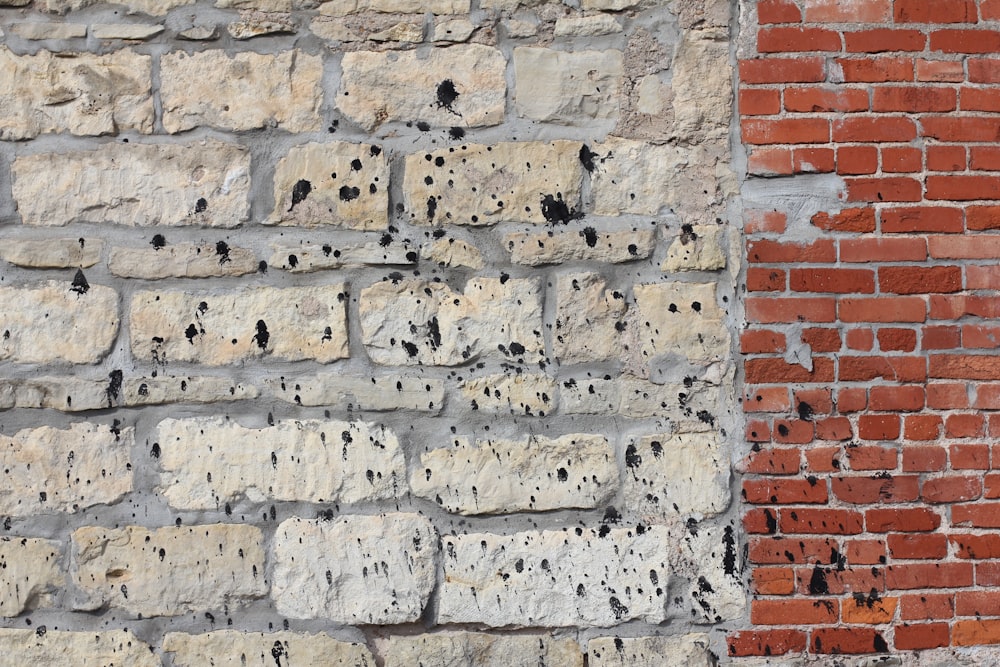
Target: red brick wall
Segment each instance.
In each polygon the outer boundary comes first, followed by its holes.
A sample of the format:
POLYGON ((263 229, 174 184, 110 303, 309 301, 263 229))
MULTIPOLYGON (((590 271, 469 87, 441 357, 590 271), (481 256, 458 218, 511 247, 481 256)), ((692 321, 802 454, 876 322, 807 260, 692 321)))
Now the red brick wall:
POLYGON ((1000 356, 1000 26, 1000 0, 759 0, 749 51, 740 61, 740 113, 751 178, 827 173, 843 178, 843 197, 813 216, 790 207, 748 211, 746 221, 746 328, 741 341, 746 384, 747 439, 753 450, 743 463, 744 519, 752 577, 751 626, 729 637, 731 655, 773 655, 804 650, 814 653, 869 653, 1000 643, 1000 356), (788 352, 807 344, 795 359, 788 352))

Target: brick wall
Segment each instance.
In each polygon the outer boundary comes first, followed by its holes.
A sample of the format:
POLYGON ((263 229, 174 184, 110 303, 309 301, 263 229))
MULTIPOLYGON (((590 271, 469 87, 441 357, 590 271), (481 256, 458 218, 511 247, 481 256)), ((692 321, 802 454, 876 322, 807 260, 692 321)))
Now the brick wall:
POLYGON ((743 520, 748 542, 752 627, 729 636, 730 655, 779 655, 793 652, 863 654, 1000 643, 999 537, 1000 459, 1000 360, 997 356, 1000 273, 1000 47, 1000 4, 994 0, 762 0, 748 5, 739 66, 739 110, 751 184, 759 191, 784 193, 745 210, 746 328, 741 337, 747 441, 752 450, 743 462, 743 520))

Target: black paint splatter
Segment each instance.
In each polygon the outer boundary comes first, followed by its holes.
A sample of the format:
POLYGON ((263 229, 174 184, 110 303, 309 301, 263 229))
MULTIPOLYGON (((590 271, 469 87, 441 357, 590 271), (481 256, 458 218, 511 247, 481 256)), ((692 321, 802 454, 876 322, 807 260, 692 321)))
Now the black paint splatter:
POLYGON ((579 153, 579 158, 581 163, 588 172, 593 172, 595 168, 594 158, 599 156, 596 153, 592 152, 590 148, 585 144, 581 146, 579 153))
POLYGON ((583 214, 574 208, 570 208, 563 198, 561 193, 558 193, 554 196, 550 194, 544 196, 541 200, 541 210, 544 218, 551 223, 557 223, 568 224, 570 221, 582 218, 583 214))
POLYGON ((123 379, 123 372, 117 369, 110 372, 109 375, 109 382, 105 391, 108 402, 108 407, 112 407, 114 405, 114 401, 118 399, 121 390, 123 379))
POLYGON ((165 237, 161 234, 155 234, 150 242, 150 243, 155 250, 158 250, 162 248, 166 245, 165 237))
POLYGON ((258 320, 256 327, 256 333, 253 337, 252 340, 256 342, 259 348, 262 350, 266 349, 270 335, 267 329, 266 323, 262 320, 258 320))
POLYGON ((446 79, 439 84, 436 91, 437 103, 437 108, 443 108, 456 115, 461 115, 453 109, 453 104, 459 95, 452 80, 446 79))
POLYGON ((205 212, 208 207, 208 201, 204 198, 199 198, 196 203, 195 208, 195 212, 196 214, 205 212))
POLYGON ((230 261, 229 253, 230 251, 228 244, 223 241, 219 241, 216 245, 216 252, 219 256, 219 264, 221 265, 226 263, 230 261))
POLYGON ((188 340, 190 344, 194 345, 194 339, 198 334, 199 332, 195 324, 191 323, 185 331, 185 335, 188 340))
POLYGON ((312 188, 311 183, 307 180, 301 178, 293 187, 290 208, 287 210, 290 212, 298 204, 305 200, 311 192, 312 188))
POLYGON ((449 134, 450 138, 457 140, 464 138, 465 134, 465 130, 460 127, 451 127, 449 130, 449 134))
POLYGON ((588 227, 583 230, 582 235, 584 236, 587 246, 593 248, 597 245, 598 237, 596 230, 592 227, 588 227))
POLYGON ((360 195, 360 188, 348 186, 345 185, 340 188, 339 193, 339 198, 343 201, 348 202, 358 198, 360 195))
POLYGON ((435 215, 437 206, 437 199, 433 196, 429 196, 427 202, 427 213, 428 221, 432 221, 435 215))
POLYGON ((71 284, 70 290, 80 295, 86 294, 90 288, 89 284, 82 270, 77 270, 77 271, 71 284))

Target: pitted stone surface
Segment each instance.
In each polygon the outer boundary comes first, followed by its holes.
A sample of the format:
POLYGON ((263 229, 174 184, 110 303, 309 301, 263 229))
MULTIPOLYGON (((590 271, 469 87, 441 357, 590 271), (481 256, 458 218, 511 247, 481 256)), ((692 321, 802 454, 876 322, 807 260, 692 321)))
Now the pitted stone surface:
POLYGON ((111 288, 99 285, 89 285, 81 272, 72 283, 49 281, 33 287, 0 287, 0 328, 4 329, 0 337, 0 361, 4 360, 22 363, 96 363, 106 355, 112 346, 119 327, 118 306, 118 294, 111 288))
POLYGON ((286 51, 277 55, 265 55, 247 52, 231 55, 219 49, 190 54, 175 52, 163 55, 160 62, 161 94, 163 105, 163 124, 168 133, 176 133, 202 126, 239 131, 275 126, 290 132, 307 132, 322 129, 319 109, 323 96, 321 81, 323 68, 321 58, 298 51, 286 51))
POLYGON ((675 432, 698 432, 714 430, 714 426, 711 411, 716 409, 719 398, 719 387, 711 383, 692 380, 688 383, 655 384, 645 380, 626 375, 617 380, 589 377, 570 378, 560 384, 560 409, 567 414, 594 414, 621 415, 634 418, 660 417, 669 419, 675 432))
POLYGON ((258 271, 258 263, 252 249, 227 247, 225 254, 219 254, 217 244, 178 244, 157 248, 112 247, 109 255, 108 266, 112 274, 121 277, 152 280, 171 277, 201 278, 244 275, 258 271))
POLYGON ((672 541, 666 528, 655 526, 642 529, 613 528, 526 532, 507 536, 481 533, 443 536, 442 544, 445 580, 440 586, 437 620, 441 623, 480 623, 493 627, 579 626, 611 627, 634 619, 657 624, 667 618, 667 588, 671 574, 667 559, 672 541))
POLYGON ((505 59, 498 49, 479 44, 471 44, 432 49, 424 54, 411 51, 393 54, 382 52, 355 52, 345 54, 342 63, 343 75, 336 105, 344 115, 367 131, 372 131, 384 123, 396 121, 425 122, 438 127, 460 126, 473 127, 496 125, 503 121, 506 91, 505 59))
POLYGON ((514 360, 535 361, 543 359, 544 347, 541 330, 541 298, 539 282, 529 279, 479 278, 468 281, 464 294, 455 293, 446 284, 411 280, 381 282, 362 290, 359 308, 363 341, 372 360, 383 365, 461 365, 487 354, 514 360), (384 318, 386 311, 396 314, 392 319, 384 318))
POLYGON ((563 364, 568 364, 615 359, 628 351, 624 334, 627 327, 623 319, 627 310, 625 294, 619 290, 608 289, 605 280, 597 273, 560 274, 556 282, 557 294, 556 320, 553 332, 553 349, 555 357, 563 364))
POLYGON ((106 144, 94 150, 63 153, 45 153, 18 157, 13 164, 13 193, 24 223, 30 225, 54 226, 77 222, 112 223, 139 227, 193 225, 211 227, 233 227, 247 220, 249 214, 250 154, 240 146, 206 139, 190 145, 162 144, 106 144))
POLYGON ((369 266, 404 266, 416 264, 417 252, 412 246, 387 239, 383 241, 374 241, 359 243, 290 244, 272 244, 273 251, 268 262, 269 266, 295 273, 307 273, 346 267, 369 266))
POLYGON ((285 360, 311 359, 325 363, 342 358, 347 355, 347 341, 344 284, 334 284, 315 287, 273 288, 252 288, 241 291, 220 294, 173 291, 135 293, 130 310, 130 342, 135 357, 163 364, 175 361, 192 361, 210 365, 224 365, 264 356, 285 360))
POLYGON ((536 266, 579 260, 591 262, 624 263, 648 258, 652 254, 656 241, 656 230, 634 230, 623 232, 599 232, 589 227, 577 232, 550 231, 546 233, 520 232, 506 235, 504 239, 505 246, 511 253, 511 261, 517 264, 536 266))
POLYGON ((155 377, 145 376, 126 378, 122 391, 124 404, 128 406, 156 405, 174 403, 209 403, 257 398, 260 392, 256 387, 236 382, 226 377, 198 376, 171 376, 159 374, 155 377))
POLYGON ((590 667, 712 667, 717 664, 710 648, 710 637, 706 634, 690 634, 677 637, 597 637, 589 640, 587 649, 590 667))
POLYGON ((440 632, 413 637, 395 636, 378 642, 385 667, 411 667, 418 665, 441 667, 465 667, 472 664, 478 667, 537 667, 547 665, 563 667, 583 667, 583 653, 577 643, 571 639, 558 639, 549 635, 505 635, 468 632, 440 632))
POLYGON ((53 239, 43 240, 21 239, 6 239, 0 246, 0 259, 18 266, 32 268, 87 268, 99 262, 103 248, 103 241, 96 239, 82 239, 53 239))
POLYGON ((444 400, 444 383, 440 380, 406 376, 362 377, 322 375, 298 376, 294 379, 271 379, 266 382, 272 394, 284 401, 304 406, 332 406, 373 411, 409 410, 435 413, 441 410, 444 400))
POLYGON ((65 430, 44 426, 19 431, 11 436, 0 436, 0 465, 3 483, 0 487, 0 514, 20 517, 53 512, 75 512, 97 504, 113 503, 132 490, 133 477, 129 454, 134 441, 134 429, 78 423, 65 430))
POLYGON ((386 227, 388 220, 389 169, 385 153, 376 145, 333 142, 329 143, 310 143, 294 147, 277 163, 274 181, 275 208, 268 221, 273 224, 314 226, 321 225, 332 225, 365 230, 380 230, 386 227))
POLYGON ((287 664, 304 667, 375 667, 376 662, 368 648, 362 644, 340 641, 322 633, 314 634, 287 632, 248 633, 231 630, 221 630, 201 634, 167 633, 163 641, 163 651, 172 655, 174 667, 201 667, 208 658, 213 667, 270 667, 287 664))
POLYGON ((152 530, 137 526, 120 528, 84 527, 73 532, 74 584, 89 596, 94 607, 106 604, 145 616, 171 616, 196 611, 221 610, 225 607, 236 608, 267 593, 263 536, 258 528, 242 525, 211 524, 160 528, 152 530))
POLYGON ((436 501, 449 511, 467 515, 601 507, 619 489, 618 468, 613 451, 604 435, 573 434, 555 438, 533 436, 520 440, 481 440, 472 445, 467 438, 457 438, 451 446, 422 453, 410 479, 414 494, 436 501))
POLYGON ((320 618, 340 623, 389 624, 412 622, 420 618, 435 585, 438 556, 438 536, 428 520, 416 514, 397 514, 375 516, 343 516, 329 519, 307 520, 296 518, 283 522, 278 528, 273 549, 274 559, 274 575, 272 594, 279 613, 294 618, 320 618))
POLYGON ((565 141, 496 144, 492 146, 472 144, 407 156, 403 187, 407 209, 415 224, 485 226, 504 222, 565 223, 580 216, 579 210, 583 167, 580 162, 581 143, 565 141))
POLYGON ((321 14, 331 16, 345 16, 349 14, 365 12, 399 13, 406 14, 421 14, 429 12, 438 15, 464 14, 470 10, 470 0, 350 0, 344 1, 336 0, 324 3, 319 8, 321 14))
POLYGON ((449 237, 436 240, 422 245, 420 251, 421 258, 434 262, 441 266, 450 267, 466 267, 475 270, 481 269, 486 265, 480 250, 473 245, 459 239, 449 237))
POLYGON ((461 385, 462 394, 473 410, 481 410, 488 412, 534 415, 541 417, 551 412, 555 405, 555 380, 543 374, 499 373, 470 379, 461 385))
POLYGON ((24 379, 0 379, 0 408, 50 408, 66 412, 77 412, 112 407, 116 401, 115 393, 111 391, 117 383, 117 376, 113 371, 108 380, 100 381, 87 380, 70 377, 43 377, 24 379))
POLYGON ((61 544, 51 540, 5 536, 0 538, 0 617, 9 618, 15 617, 28 610, 51 606, 54 596, 64 584, 61 557, 61 544))
POLYGON ((183 509, 219 509, 244 498, 254 503, 277 501, 301 501, 315 503, 353 503, 399 497, 407 492, 405 461, 396 434, 382 426, 363 422, 282 420, 262 429, 247 428, 220 417, 196 419, 170 419, 160 422, 157 431, 160 450, 159 464, 162 470, 160 490, 171 506, 183 509))
POLYGON ((667 256, 660 267, 665 271, 673 272, 686 271, 715 271, 725 268, 726 262, 721 243, 722 230, 719 226, 697 225, 693 226, 685 225, 681 233, 669 246, 667 256))
POLYGON ((514 64, 516 85, 515 96, 517 110, 521 116, 535 120, 574 125, 584 125, 595 120, 617 118, 619 106, 618 96, 624 71, 622 53, 618 51, 581 51, 569 52, 530 47, 521 47, 514 50, 514 64))
POLYGON ((160 667, 162 663, 150 647, 129 631, 116 630, 93 632, 72 632, 52 630, 40 633, 35 629, 24 630, 0 628, 0 655, 17 656, 17 665, 44 665, 71 664, 80 667, 160 667))
POLYGON ((637 316, 631 326, 635 328, 639 343, 636 361, 644 366, 651 363, 656 364, 663 355, 678 356, 695 365, 704 365, 725 360, 729 355, 729 335, 723 320, 724 315, 716 302, 716 285, 712 283, 690 283, 666 282, 664 283, 636 285, 633 289, 636 304, 637 316))
POLYGON ((729 61, 728 29, 713 29, 687 31, 681 41, 674 63, 671 88, 673 93, 674 135, 693 143, 707 141, 728 144, 728 131, 732 115, 732 68, 729 61))

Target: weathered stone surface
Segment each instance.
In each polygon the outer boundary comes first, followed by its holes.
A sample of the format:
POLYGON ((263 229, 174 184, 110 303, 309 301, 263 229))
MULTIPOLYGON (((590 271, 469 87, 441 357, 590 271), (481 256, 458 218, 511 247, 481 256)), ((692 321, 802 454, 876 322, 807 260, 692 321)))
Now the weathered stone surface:
POLYGON ((666 257, 661 266, 661 270, 674 272, 681 271, 715 271, 725 268, 726 262, 721 243, 722 230, 719 226, 701 225, 684 225, 682 232, 671 244, 666 257))
POLYGON ((624 293, 616 290, 608 290, 605 280, 598 273, 574 273, 570 274, 560 274, 556 282, 557 294, 556 318, 553 339, 553 352, 560 363, 567 364, 606 360, 620 358, 627 348, 623 349, 625 326, 623 319, 627 309, 624 293))
POLYGON ((437 23, 434 27, 431 37, 433 41, 446 42, 463 42, 469 39, 478 27, 470 21, 463 19, 455 19, 437 23))
MULTIPOLYGON (((512 19, 505 19, 501 22, 509 37, 516 38, 531 37, 537 35, 538 31, 538 26, 535 22, 512 19)), ((484 0, 481 4, 485 9, 489 5, 495 4, 498 5, 508 2, 510 0, 501 0, 501 2, 493 2, 490 0, 484 0)), ((515 7, 518 3, 517 0, 512 0, 515 7)))
MULTIPOLYGON (((10 25, 11 32, 25 40, 68 39, 85 37, 87 33, 87 24, 41 22, 24 22, 10 25)), ((22 4, 28 4, 29 1, 22 4)))
POLYGON ((673 92, 674 136, 692 143, 708 140, 727 143, 733 105, 732 84, 732 68, 729 61, 729 46, 728 27, 704 30, 691 30, 684 33, 674 61, 671 87, 673 92))
POLYGON ((0 655, 15 657, 18 665, 73 665, 80 667, 161 667, 160 659, 151 651, 150 647, 129 631, 115 630, 106 631, 70 632, 51 630, 41 633, 34 629, 19 630, 13 629, 0 629, 0 655))
POLYGON ((30 4, 31 0, 4 0, 1 6, 6 7, 22 7, 30 4))
POLYGON ((285 632, 262 633, 222 630, 195 635, 180 633, 166 633, 163 642, 163 652, 172 654, 174 667, 202 667, 209 658, 213 667, 271 667, 287 663, 303 667, 375 667, 376 662, 368 648, 362 644, 339 641, 324 633, 316 634, 285 632))
POLYGON ((622 26, 613 16, 603 14, 580 17, 561 17, 556 20, 554 32, 555 37, 566 36, 593 36, 617 33, 622 30, 622 26))
POLYGON ((164 31, 164 26, 156 24, 95 24, 90 27, 90 34, 92 38, 100 39, 144 40, 156 36, 164 31))
POLYGON ((290 14, 274 12, 248 11, 242 11, 239 21, 231 23, 227 26, 227 31, 234 39, 245 40, 264 35, 287 33, 294 33, 297 27, 290 14))
POLYGON ((64 585, 64 579, 61 568, 61 544, 52 540, 0 536, 0 617, 12 618, 28 610, 51 606, 54 594, 64 585))
POLYGON ((219 8, 229 9, 252 10, 267 12, 291 12, 297 10, 305 10, 314 9, 321 4, 318 0, 215 0, 215 6, 219 8))
POLYGON ((333 406, 351 409, 375 411, 410 410, 426 412, 440 412, 444 401, 444 384, 441 380, 402 376, 366 377, 335 376, 325 374, 309 376, 298 376, 294 379, 267 380, 266 384, 275 396, 287 402, 305 406, 333 406))
POLYGON ((0 287, 0 329, 4 330, 0 338, 0 359, 22 363, 95 363, 103 358, 111 348, 118 330, 118 294, 109 287, 87 284, 80 272, 74 283, 50 281, 30 287, 0 287))
MULTIPOLYGON (((191 4, 195 0, 120 0, 114 4, 124 5, 127 9, 126 13, 130 15, 137 14, 145 14, 155 16, 161 16, 167 14, 171 9, 191 4)), ((43 11, 52 13, 65 14, 70 11, 75 11, 99 4, 103 4, 105 0, 39 0, 38 7, 43 11)))
POLYGON ((710 640, 707 634, 689 634, 676 637, 599 637, 591 639, 587 644, 590 667, 712 667, 717 664, 710 649, 710 640))
POLYGON ((490 412, 544 416, 552 411, 555 405, 555 381, 546 375, 515 372, 510 372, 470 378, 461 385, 461 393, 472 409, 490 412))
POLYGON ((688 608, 682 613, 685 617, 702 624, 713 624, 745 617, 747 600, 734 528, 731 520, 727 525, 719 526, 701 525, 697 531, 686 531, 674 553, 676 574, 687 579, 687 593, 683 598, 688 608))
POLYGON ((579 260, 590 262, 624 263, 648 258, 652 253, 656 243, 656 229, 649 229, 614 232, 599 232, 590 227, 577 231, 551 231, 544 233, 520 232, 509 234, 504 237, 504 242, 511 255, 511 262, 518 264, 536 266, 579 260))
POLYGON ((251 399, 259 397, 259 391, 255 386, 238 383, 227 377, 198 376, 176 377, 161 374, 155 377, 131 377, 126 379, 122 391, 124 405, 131 406, 154 405, 173 403, 209 403, 251 399))
POLYGON ((694 514, 700 518, 718 515, 727 508, 730 499, 729 486, 729 457, 725 447, 715 433, 700 434, 652 435, 634 439, 626 448, 624 494, 626 507, 642 516, 642 521, 657 523, 694 514))
POLYGON ((269 288, 248 288, 242 291, 216 294, 179 291, 145 291, 134 294, 130 309, 130 340, 133 353, 137 358, 164 363, 172 361, 194 361, 210 365, 225 365, 264 356, 287 360, 310 359, 325 363, 348 356, 344 284, 331 284, 313 287, 269 288))
POLYGON ((109 604, 143 616, 170 616, 195 611, 220 610, 225 606, 235 607, 267 593, 262 531, 254 527, 243 525, 212 524, 151 529, 135 526, 114 529, 94 526, 84 527, 73 532, 74 583, 90 597, 93 605, 109 604))
POLYGON ((306 226, 333 225, 365 230, 385 229, 388 222, 389 169, 385 154, 379 146, 341 142, 309 143, 291 148, 286 156, 279 161, 275 171, 274 188, 275 208, 268 223, 306 226))
POLYGON ((542 336, 540 283, 533 279, 504 279, 477 277, 467 282, 464 294, 456 293, 443 283, 413 280, 380 282, 362 290, 359 305, 363 341, 372 360, 383 365, 459 365, 489 354, 532 362, 544 359, 544 341, 542 336))
POLYGON ((56 55, 44 50, 34 55, 16 55, 6 48, 0 46, 0 79, 9 83, 0 90, 0 140, 19 140, 32 138, 40 134, 62 132, 85 136, 115 134, 121 131, 151 132, 153 128, 151 57, 128 50, 115 51, 105 55, 61 53, 56 55))
POLYGON ((386 122, 400 121, 413 122, 423 121, 438 127, 456 126, 469 127, 496 125, 503 121, 506 94, 505 59, 497 48, 476 44, 431 49, 425 54, 409 51, 397 53, 379 52, 354 52, 345 54, 342 62, 343 74, 337 98, 337 106, 344 115, 367 131, 371 131, 386 122))
POLYGON ((179 52, 166 53, 160 60, 161 78, 160 93, 163 105, 163 125, 168 132, 175 133, 201 126, 240 131, 272 126, 292 132, 307 132, 320 130, 323 122, 318 110, 322 102, 322 58, 291 49, 272 56, 243 51, 232 56, 219 49, 190 54, 179 52))
POLYGON ((31 268, 87 268, 99 262, 103 247, 103 241, 99 239, 81 239, 5 239, 0 246, 0 258, 14 265, 31 268))
POLYGON ((102 382, 68 377, 44 377, 25 379, 8 379, 0 380, 0 409, 17 408, 50 408, 66 412, 76 412, 113 407, 118 399, 113 390, 117 382, 117 375, 113 372, 110 379, 102 382))
POLYGON ((647 369, 680 357, 693 365, 703 365, 728 359, 730 355, 729 333, 723 321, 724 314, 715 301, 715 283, 689 283, 668 282, 664 283, 636 285, 633 290, 637 311, 630 326, 639 343, 632 351, 633 366, 647 369))
POLYGON ((323 3, 320 7, 320 14, 330 16, 345 16, 351 14, 366 12, 397 13, 402 14, 423 14, 428 12, 438 15, 463 14, 468 13, 470 9, 470 0, 335 0, 331 2, 323 3))
POLYGON ((583 654, 578 644, 571 639, 557 639, 549 635, 502 635, 468 632, 439 632, 417 636, 394 636, 377 642, 386 667, 411 667, 418 665, 441 667, 538 667, 543 664, 563 667, 583 667, 583 654))
POLYGON ((191 41, 210 41, 218 38, 218 31, 216 27, 211 25, 196 25, 177 33, 180 39, 191 41))
POLYGON ((11 436, 0 436, 0 466, 3 482, 0 486, 0 515, 25 516, 54 512, 74 512, 93 505, 113 503, 132 490, 133 477, 130 460, 130 450, 134 441, 134 429, 102 426, 94 424, 77 423, 64 430, 46 426, 19 431, 11 436))
POLYGON ((555 140, 551 142, 502 143, 491 146, 472 144, 407 156, 404 183, 405 205, 416 224, 450 224, 482 226, 504 222, 547 223, 563 223, 580 216, 578 212, 583 168, 580 159, 581 143, 555 140))
POLYGON ((416 621, 420 617, 435 584, 438 555, 438 535, 429 521, 415 514, 395 514, 375 516, 341 516, 331 520, 308 520, 294 518, 279 524, 275 538, 272 595, 279 613, 294 618, 321 618, 340 623, 391 624, 416 621))
POLYGON ((519 47, 514 50, 514 62, 516 86, 515 99, 519 115, 530 119, 571 125, 588 123, 601 119, 617 118, 619 106, 618 96, 624 71, 622 53, 616 50, 567 52, 535 47, 519 47))
POLYGON ((257 272, 258 262, 252 250, 244 248, 234 248, 224 244, 225 252, 220 254, 217 244, 178 244, 155 248, 112 247, 107 264, 113 275, 126 278, 157 279, 172 277, 196 278, 244 275, 257 272))
POLYGON ((383 426, 363 422, 282 420, 262 429, 247 428, 221 417, 195 419, 168 419, 159 423, 157 435, 161 451, 159 463, 162 471, 159 490, 173 507, 184 509, 218 509, 245 498, 251 502, 286 501, 353 503, 399 497, 407 492, 406 464, 395 434, 383 426))
POLYGON ((411 485, 415 495, 435 500, 449 511, 467 515, 600 507, 619 489, 618 470, 613 450, 604 435, 574 434, 555 438, 533 436, 514 441, 502 440, 477 441, 474 446, 465 438, 456 438, 451 446, 423 452, 411 478, 411 485))
POLYGON ((405 22, 401 22, 390 27, 384 30, 373 33, 368 38, 376 42, 393 42, 418 43, 422 41, 423 37, 423 28, 422 24, 405 22))
POLYGON ((190 225, 233 227, 248 219, 250 152, 240 146, 207 140, 186 145, 168 144, 107 144, 91 151, 29 155, 16 158, 13 165, 13 193, 24 223, 28 225, 56 226, 76 222, 113 223, 133 226, 190 225))
POLYGON ((469 243, 453 237, 440 238, 421 246, 420 254, 423 259, 435 262, 440 266, 447 267, 465 267, 477 270, 481 269, 486 265, 479 249, 469 243))
POLYGON ((667 559, 671 540, 667 528, 655 526, 643 529, 602 529, 525 532, 507 536, 481 533, 441 537, 445 579, 439 587, 438 623, 480 623, 493 627, 572 626, 577 625, 607 627, 634 620, 658 623, 666 619, 667 591, 670 575, 667 559))
POLYGON ((399 243, 386 239, 386 242, 312 244, 313 243, 289 244, 272 244, 273 253, 268 261, 269 266, 294 273, 308 273, 346 267, 373 266, 411 265, 416 263, 417 253, 415 248, 405 243, 399 243))
POLYGON ((568 414, 615 414, 635 418, 661 417, 669 418, 675 431, 698 432, 714 429, 714 420, 710 411, 715 409, 719 396, 719 387, 713 384, 694 380, 682 383, 656 384, 626 375, 618 379, 592 378, 572 378, 563 382, 560 387, 560 410, 568 414))

